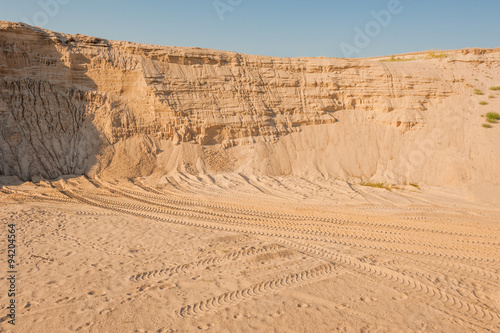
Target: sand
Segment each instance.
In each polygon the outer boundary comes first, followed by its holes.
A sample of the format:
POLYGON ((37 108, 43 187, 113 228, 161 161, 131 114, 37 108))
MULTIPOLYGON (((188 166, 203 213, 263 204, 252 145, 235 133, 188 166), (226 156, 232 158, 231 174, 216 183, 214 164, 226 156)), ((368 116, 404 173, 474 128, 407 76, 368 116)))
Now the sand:
MULTIPOLYGON (((424 191, 411 186, 389 190, 318 179, 256 177, 250 180, 229 174, 217 176, 211 183, 187 174, 149 183, 147 179, 119 182, 74 176, 59 180, 4 184, 0 198, 2 257, 6 256, 6 223, 16 224, 18 241, 17 313, 15 331, 8 323, 3 309, 0 332, 397 332, 494 332, 500 329, 500 295, 499 208, 465 201, 463 193, 431 188, 424 191)), ((0 303, 7 302, 5 279, 2 274, 0 303)))
POLYGON ((149 45, 51 31, 19 23, 0 21, 0 328, 0 332, 44 333, 75 332, 302 332, 500 332, 500 123, 485 116, 500 109, 500 49, 468 49, 363 59, 264 57, 216 50, 149 45), (9 303, 15 299, 15 326, 11 325, 9 303), (8 252, 11 241, 15 230, 16 254, 8 252))

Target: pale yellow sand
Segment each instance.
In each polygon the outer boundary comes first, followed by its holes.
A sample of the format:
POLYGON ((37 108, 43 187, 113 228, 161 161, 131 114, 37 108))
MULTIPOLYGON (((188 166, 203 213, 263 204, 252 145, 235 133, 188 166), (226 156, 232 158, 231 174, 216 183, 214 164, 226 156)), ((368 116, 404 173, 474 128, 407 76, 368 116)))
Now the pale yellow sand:
MULTIPOLYGON (((432 190, 421 191, 411 187, 391 191, 324 180, 262 177, 247 181, 227 174, 225 186, 221 179, 212 184, 187 176, 165 179, 163 187, 138 181, 116 184, 110 181, 90 181, 82 177, 52 182, 26 183, 19 185, 6 184, 0 193, 1 242, 2 270, 5 256, 6 223, 15 223, 18 230, 19 265, 16 332, 366 332, 492 332, 500 330, 500 239, 500 211, 496 208, 457 198, 452 191, 432 190)), ((12 332, 2 307, 0 332, 12 332)), ((0 303, 5 304, 7 294, 2 271, 0 303)))

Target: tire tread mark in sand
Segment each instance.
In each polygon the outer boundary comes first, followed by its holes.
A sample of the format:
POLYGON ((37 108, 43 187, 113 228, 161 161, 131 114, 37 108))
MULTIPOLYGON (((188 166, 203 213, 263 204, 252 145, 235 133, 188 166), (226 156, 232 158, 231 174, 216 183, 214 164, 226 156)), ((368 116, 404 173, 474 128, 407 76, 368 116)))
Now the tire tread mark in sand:
POLYGON ((72 203, 76 203, 78 202, 73 199, 69 198, 65 196, 57 196, 31 192, 25 191, 13 190, 8 188, 4 186, 3 188, 2 186, 1 192, 12 195, 20 195, 24 197, 27 197, 35 201, 42 202, 51 202, 72 203))
POLYGON ((254 256, 268 252, 276 251, 285 248, 280 245, 273 244, 257 248, 252 246, 251 247, 228 253, 225 255, 217 257, 212 257, 186 264, 179 265, 169 268, 164 268, 152 271, 149 271, 136 274, 130 277, 130 281, 139 282, 156 278, 160 278, 163 276, 170 276, 178 274, 182 274, 194 269, 203 268, 210 265, 219 264, 228 261, 232 261, 244 257, 254 256))
POLYGON ((474 262, 487 262, 491 263, 496 261, 489 259, 448 254, 440 252, 430 252, 418 250, 402 249, 395 249, 391 247, 373 246, 368 245, 342 241, 334 238, 324 238, 300 235, 286 234, 269 231, 243 229, 242 227, 236 227, 232 224, 226 225, 219 221, 218 223, 209 223, 198 221, 189 221, 177 220, 166 217, 161 217, 150 214, 151 208, 143 207, 133 209, 128 207, 138 206, 132 204, 111 206, 108 204, 103 204, 100 198, 90 200, 71 191, 64 191, 65 194, 90 205, 134 215, 141 217, 177 224, 232 232, 239 232, 259 236, 279 237, 298 240, 303 240, 323 242, 348 246, 358 247, 375 250, 382 250, 392 252, 416 255, 422 255, 434 257, 441 257, 451 259, 457 259, 462 261, 467 260, 474 262), (141 209, 148 211, 148 212, 141 211, 141 209))
POLYGON ((246 288, 224 293, 218 296, 206 300, 182 307, 178 313, 181 317, 191 317, 200 315, 223 308, 226 308, 249 299, 255 298, 267 294, 273 293, 281 289, 295 287, 302 285, 313 280, 317 280, 323 277, 333 274, 337 268, 334 264, 329 263, 318 266, 314 268, 297 273, 290 274, 282 278, 258 283, 246 288))
MULTIPOLYGON (((221 223, 231 225, 241 225, 253 227, 258 226, 268 229, 279 231, 288 231, 292 230, 296 232, 308 235, 327 237, 331 240, 341 237, 348 238, 352 238, 364 241, 369 241, 383 243, 396 243, 406 245, 415 245, 466 252, 476 252, 483 248, 478 248, 477 251, 471 250, 467 248, 452 248, 441 245, 437 245, 428 243, 422 243, 415 240, 413 242, 408 240, 393 239, 374 237, 336 232, 326 231, 328 230, 318 231, 313 231, 309 229, 302 228, 298 228, 293 224, 285 224, 272 226, 267 224, 259 224, 241 220, 239 216, 211 216, 221 214, 211 213, 207 217, 203 211, 189 212, 174 210, 168 210, 129 204, 130 207, 134 206, 137 208, 157 213, 161 213, 196 218, 202 218, 206 220, 211 220, 216 223, 221 223)), ((106 202, 113 205, 124 206, 123 204, 91 195, 86 195, 95 200, 106 202)), ((135 200, 152 205, 158 205, 147 200, 124 194, 124 196, 130 199, 135 200)), ((346 245, 353 246, 365 246, 354 243, 342 242, 346 245)))
MULTIPOLYGON (((100 185, 116 192, 127 193, 128 196, 133 195, 133 199, 156 205, 161 205, 175 209, 189 210, 199 212, 199 210, 193 209, 187 209, 185 205, 195 205, 222 210, 226 210, 238 214, 245 214, 255 216, 272 218, 273 220, 282 219, 293 221, 300 220, 306 220, 327 223, 352 225, 353 224, 368 226, 378 228, 382 227, 398 229, 405 231, 413 230, 417 231, 448 234, 465 237, 470 237, 469 234, 458 233, 450 230, 440 230, 435 228, 431 229, 415 226, 411 223, 407 224, 393 224, 393 225, 360 221, 356 221, 336 218, 305 215, 295 215, 254 210, 238 207, 233 207, 225 205, 200 202, 190 200, 190 201, 181 200, 169 198, 165 194, 161 195, 152 195, 149 193, 141 193, 136 191, 120 188, 122 189, 111 188, 110 186, 102 184, 100 185), (183 205, 183 207, 171 207, 165 204, 165 202, 171 202, 178 205, 183 205), (162 200, 161 204, 149 201, 141 197, 159 200, 162 200)), ((147 189, 137 185, 142 188, 147 192, 147 189)), ((204 215, 208 212, 202 212, 204 215)))
POLYGON ((475 266, 471 266, 459 263, 455 263, 449 260, 437 260, 427 257, 415 259, 408 256, 402 256, 401 254, 387 253, 382 256, 387 259, 391 259, 387 262, 382 262, 377 264, 389 267, 396 264, 403 263, 410 264, 416 268, 420 267, 421 269, 439 274, 446 275, 452 274, 454 276, 459 276, 463 279, 473 282, 488 285, 494 288, 499 288, 498 283, 498 276, 494 273, 475 266))
POLYGON ((77 210, 76 215, 94 216, 113 216, 117 214, 110 212, 104 212, 86 211, 78 211, 77 210))
MULTIPOLYGON (((391 239, 390 241, 386 236, 384 239, 379 238, 353 235, 354 234, 347 234, 333 233, 327 230, 312 232, 308 229, 299 229, 292 224, 288 223, 278 222, 278 224, 282 224, 285 226, 277 226, 263 225, 266 229, 283 230, 290 230, 291 227, 295 227, 295 231, 307 234, 317 235, 331 237, 343 237, 359 239, 367 241, 373 241, 386 243, 390 242, 395 243, 400 243, 407 244, 403 241, 391 239)), ((36 201, 44 201, 69 202, 75 203, 75 201, 69 198, 50 198, 38 195, 32 195, 29 193, 22 193, 32 198, 36 201)), ((208 212, 209 215, 213 215, 222 218, 226 217, 232 219, 237 219, 241 218, 248 219, 254 219, 260 223, 264 223, 263 219, 241 216, 233 216, 211 212, 208 212)), ((125 195, 131 199, 141 201, 148 204, 164 206, 163 205, 129 195, 125 195)), ((241 221, 237 223, 233 220, 226 220, 225 223, 232 224, 243 224, 255 226, 253 223, 245 223, 241 221)), ((442 246, 438 246, 425 243, 427 244, 414 244, 417 245, 421 245, 444 249, 453 249, 442 246)), ((164 213, 175 215, 190 215, 188 214, 180 213, 179 211, 164 211, 164 213)), ((116 204, 109 200, 93 196, 95 200, 106 201, 111 204, 116 204)), ((200 210, 191 210, 198 214, 206 214, 208 213, 200 210)), ((498 245, 488 242, 477 242, 478 244, 489 245, 498 245)), ((477 251, 464 249, 454 249, 460 251, 473 252, 477 252, 477 251)), ((237 212, 240 214, 246 214, 243 212, 237 212)), ((482 247, 477 247, 478 250, 482 249, 482 247)), ((357 234, 361 231, 356 230, 357 234)), ((140 195, 139 193, 135 193, 135 195, 140 195)), ((335 226, 338 228, 343 228, 339 226, 335 226)), ((465 244, 467 241, 462 240, 465 244)), ((489 249, 484 249, 482 250, 486 251, 489 249)), ((112 196, 118 196, 113 194, 112 194, 112 196)))
POLYGON ((414 291, 436 299, 444 304, 449 308, 458 310, 460 314, 465 314, 469 317, 484 323, 489 323, 493 322, 498 324, 500 321, 500 315, 494 312, 475 304, 462 300, 455 296, 450 295, 435 287, 425 284, 418 280, 385 267, 382 267, 362 262, 355 258, 350 256, 341 254, 337 252, 315 246, 285 240, 277 239, 277 242, 303 253, 307 253, 315 257, 321 258, 341 264, 357 271, 390 281, 414 291))
POLYGON ((231 207, 223 205, 209 203, 179 200, 180 199, 167 199, 165 195, 160 196, 152 195, 148 193, 141 193, 136 191, 125 189, 117 189, 111 186, 102 184, 101 186, 113 193, 121 193, 123 196, 128 197, 134 200, 141 201, 145 203, 167 207, 173 209, 177 209, 186 211, 190 211, 219 216, 224 216, 225 214, 208 211, 203 211, 197 208, 185 207, 190 205, 195 206, 200 206, 221 210, 225 210, 237 214, 245 214, 248 216, 252 216, 251 219, 254 219, 258 216, 272 218, 277 218, 278 214, 269 212, 264 212, 248 209, 231 207), (155 202, 150 200, 159 200, 162 202, 155 202))
MULTIPOLYGON (((346 224, 358 224, 365 225, 367 224, 374 227, 387 227, 401 229, 405 231, 412 230, 434 232, 463 236, 466 237, 471 235, 454 232, 450 230, 428 229, 420 227, 416 227, 411 223, 406 225, 396 224, 391 225, 385 224, 375 224, 370 222, 349 220, 326 217, 321 217, 306 215, 295 215, 272 212, 269 212, 238 207, 233 207, 226 205, 210 203, 192 200, 184 200, 174 199, 159 191, 143 185, 137 184, 137 186, 148 193, 140 193, 136 191, 124 189, 125 188, 115 189, 115 191, 124 191, 130 194, 143 197, 147 197, 169 202, 185 205, 195 205, 213 208, 220 210, 228 210, 237 213, 241 213, 262 216, 267 216, 273 219, 308 220, 333 223, 337 224, 341 223, 346 224), (161 195, 152 195, 150 191, 160 194, 161 195)), ((435 210, 435 207, 409 208, 406 210, 435 210)), ((371 208, 357 208, 358 210, 369 209, 371 208)), ((393 208, 395 207, 390 207, 382 206, 385 208, 393 208)), ((102 184, 102 186, 110 187, 110 186, 102 184)))

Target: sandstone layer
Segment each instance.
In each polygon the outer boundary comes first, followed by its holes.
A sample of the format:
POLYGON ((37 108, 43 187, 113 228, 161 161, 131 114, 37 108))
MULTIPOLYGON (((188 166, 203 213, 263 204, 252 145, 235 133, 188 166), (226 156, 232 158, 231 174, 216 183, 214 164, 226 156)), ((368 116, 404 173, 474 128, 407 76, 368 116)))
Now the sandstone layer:
POLYGON ((107 40, 94 37, 58 33, 18 23, 0 22, 0 175, 16 176, 26 181, 36 176, 51 179, 67 174, 112 177, 158 177, 180 173, 199 176, 226 173, 267 176, 317 176, 351 181, 360 179, 391 184, 415 183, 439 186, 469 183, 500 184, 500 125, 487 129, 481 127, 484 112, 498 111, 500 93, 488 88, 500 85, 500 51, 474 49, 445 52, 441 54, 423 53, 405 55, 395 58, 357 59, 301 58, 277 58, 195 48, 168 47, 107 40), (474 95, 474 88, 483 91, 485 95, 474 95), (489 105, 479 105, 485 99, 489 105))

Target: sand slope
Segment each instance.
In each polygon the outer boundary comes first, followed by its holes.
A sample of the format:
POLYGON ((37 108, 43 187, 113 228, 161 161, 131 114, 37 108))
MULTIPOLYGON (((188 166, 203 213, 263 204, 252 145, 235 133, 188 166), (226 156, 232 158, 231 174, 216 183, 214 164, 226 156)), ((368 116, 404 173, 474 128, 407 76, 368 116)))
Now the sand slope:
POLYGON ((306 176, 341 179, 356 182, 361 180, 397 184, 413 183, 436 186, 499 184, 500 126, 487 129, 482 127, 485 113, 499 110, 500 92, 488 89, 500 85, 500 53, 496 50, 471 49, 441 53, 421 53, 398 56, 394 62, 390 58, 352 59, 303 58, 274 58, 203 49, 159 46, 105 40, 95 37, 58 33, 16 23, 0 22, 0 174, 18 176, 25 180, 38 175, 50 179, 69 174, 109 177, 135 177, 172 175, 178 173, 212 176, 221 173, 234 172, 250 176, 306 176), (483 95, 475 95, 475 89, 480 90, 483 95))

